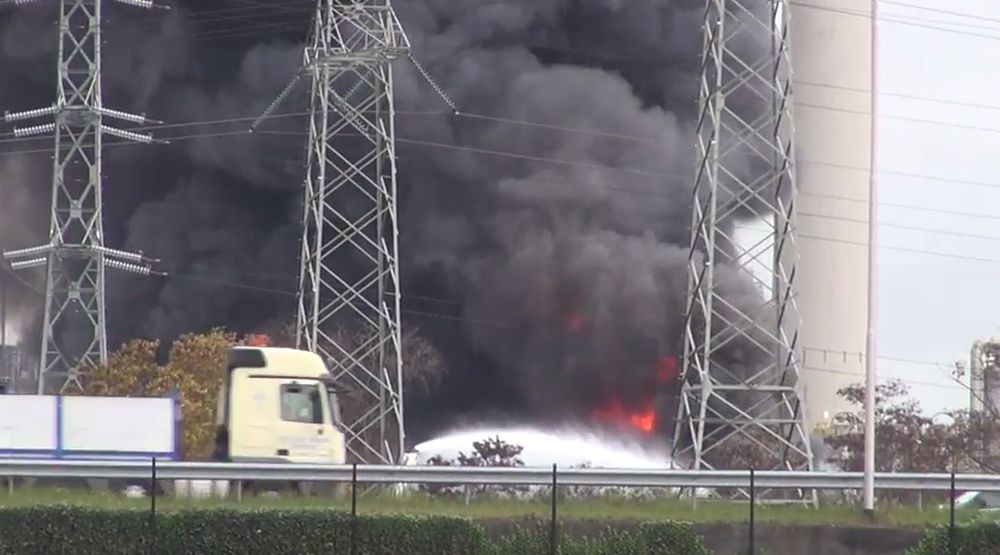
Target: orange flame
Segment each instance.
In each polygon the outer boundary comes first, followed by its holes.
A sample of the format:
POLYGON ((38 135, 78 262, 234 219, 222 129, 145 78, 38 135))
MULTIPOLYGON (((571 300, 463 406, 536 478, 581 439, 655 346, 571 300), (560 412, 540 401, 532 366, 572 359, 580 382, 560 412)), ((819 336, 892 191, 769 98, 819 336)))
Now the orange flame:
POLYGON ((652 398, 660 388, 667 384, 678 375, 678 362, 676 357, 672 355, 663 355, 658 359, 652 376, 650 380, 651 385, 649 398, 639 406, 638 410, 626 408, 617 396, 612 396, 600 407, 592 411, 591 415, 595 422, 614 424, 622 428, 630 428, 646 434, 651 434, 656 430, 657 420, 652 398))
POLYGON ((605 406, 592 412, 592 416, 595 421, 616 424, 621 427, 628 427, 647 434, 654 432, 656 425, 656 416, 651 404, 647 404, 641 411, 630 411, 623 406, 619 399, 612 397, 605 406))
POLYGON ((269 346, 270 342, 270 338, 265 334, 254 334, 246 337, 245 342, 247 346, 254 347, 265 347, 269 346))

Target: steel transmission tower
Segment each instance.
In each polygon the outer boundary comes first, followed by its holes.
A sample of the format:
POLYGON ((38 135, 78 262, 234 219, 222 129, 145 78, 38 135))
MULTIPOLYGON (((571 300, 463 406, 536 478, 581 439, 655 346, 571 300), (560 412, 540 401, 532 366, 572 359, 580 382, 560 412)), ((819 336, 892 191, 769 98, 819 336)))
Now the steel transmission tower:
POLYGON ((675 460, 699 469, 718 468, 727 463, 811 470, 812 460, 796 352, 794 203, 796 198, 788 27, 789 0, 706 0, 697 145, 698 160, 690 239, 689 288, 684 344, 684 365, 674 450, 675 460), (733 271, 752 278, 762 300, 751 308, 733 300, 731 278, 733 271), (751 240, 734 236, 738 221, 762 230, 751 240), (737 461, 749 451, 754 462, 737 461))
POLYGON ((410 46, 389 0, 319 0, 301 71, 254 125, 267 118, 303 77, 311 80, 311 99, 297 319, 297 345, 325 357, 336 381, 349 391, 343 407, 349 451, 357 461, 372 463, 398 463, 403 451, 403 420, 400 299, 392 61, 408 55, 410 46))
MULTIPOLYGON (((149 143, 152 137, 104 125, 104 117, 135 123, 148 123, 146 117, 104 108, 101 94, 101 0, 60 0, 57 100, 51 107, 5 114, 6 122, 16 122, 48 116, 54 117, 54 122, 14 129, 18 138, 54 133, 53 173, 49 241, 43 246, 5 252, 12 269, 46 266, 46 286, 38 393, 82 391, 87 370, 107 360, 105 297, 105 269, 109 268, 146 274, 150 273, 143 255, 105 248, 102 217, 102 141, 105 134, 129 141, 149 143)), ((147 8, 154 7, 149 0, 115 0, 123 4, 147 8)))

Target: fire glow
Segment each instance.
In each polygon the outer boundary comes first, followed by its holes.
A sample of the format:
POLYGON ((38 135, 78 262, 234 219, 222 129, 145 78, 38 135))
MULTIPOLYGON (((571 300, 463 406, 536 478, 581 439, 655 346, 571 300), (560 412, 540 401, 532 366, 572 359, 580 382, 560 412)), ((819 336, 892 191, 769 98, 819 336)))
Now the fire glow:
POLYGON ((586 318, 582 315, 572 311, 566 318, 566 326, 567 330, 573 333, 579 333, 583 332, 587 324, 586 318))
POLYGON ((624 407, 619 399, 612 397, 606 402, 604 406, 593 411, 592 416, 596 422, 613 424, 637 430, 645 434, 650 434, 655 430, 656 416, 651 403, 646 405, 643 410, 637 412, 629 411, 624 407))
POLYGON ((671 355, 664 355, 658 360, 652 376, 649 398, 642 403, 636 408, 627 408, 617 396, 612 395, 603 404, 591 413, 593 420, 599 423, 616 425, 621 428, 636 430, 648 436, 657 430, 657 419, 653 399, 662 387, 671 381, 677 374, 677 358, 671 355))

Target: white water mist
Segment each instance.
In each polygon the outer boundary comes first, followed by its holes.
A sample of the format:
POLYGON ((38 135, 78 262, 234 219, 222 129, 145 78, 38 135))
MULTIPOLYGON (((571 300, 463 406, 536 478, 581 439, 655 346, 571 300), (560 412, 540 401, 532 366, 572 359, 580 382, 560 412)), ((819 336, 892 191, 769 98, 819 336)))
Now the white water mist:
POLYGON ((550 466, 554 464, 566 468, 585 465, 604 468, 641 469, 670 468, 669 447, 664 438, 662 447, 620 436, 612 437, 599 431, 572 429, 550 430, 528 427, 501 427, 481 426, 460 429, 418 444, 414 449, 415 464, 426 464, 427 460, 437 455, 450 460, 458 457, 459 452, 470 453, 474 450, 472 443, 497 436, 503 441, 523 448, 520 458, 526 466, 550 466))

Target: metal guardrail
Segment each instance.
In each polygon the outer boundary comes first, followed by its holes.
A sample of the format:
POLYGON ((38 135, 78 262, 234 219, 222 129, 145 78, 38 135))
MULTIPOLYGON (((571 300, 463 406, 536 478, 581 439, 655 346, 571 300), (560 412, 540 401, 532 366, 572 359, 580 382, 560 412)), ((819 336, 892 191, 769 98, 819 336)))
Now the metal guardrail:
MULTIPOLYGON (((183 462, 157 462, 155 466, 157 480, 228 480, 263 481, 351 482, 356 470, 356 481, 365 483, 410 484, 551 485, 555 475, 560 486, 662 487, 667 488, 742 488, 750 485, 750 471, 641 470, 625 469, 533 467, 462 467, 286 464, 183 462)), ((94 461, 2 459, 0 463, 0 477, 139 479, 148 479, 151 474, 151 461, 94 461)), ((944 491, 952 489, 978 491, 1000 491, 1000 475, 925 473, 876 473, 874 486, 879 490, 897 490, 944 491)), ((818 472, 755 471, 754 487, 769 489, 833 489, 850 490, 863 488, 863 474, 856 472, 818 472)))

